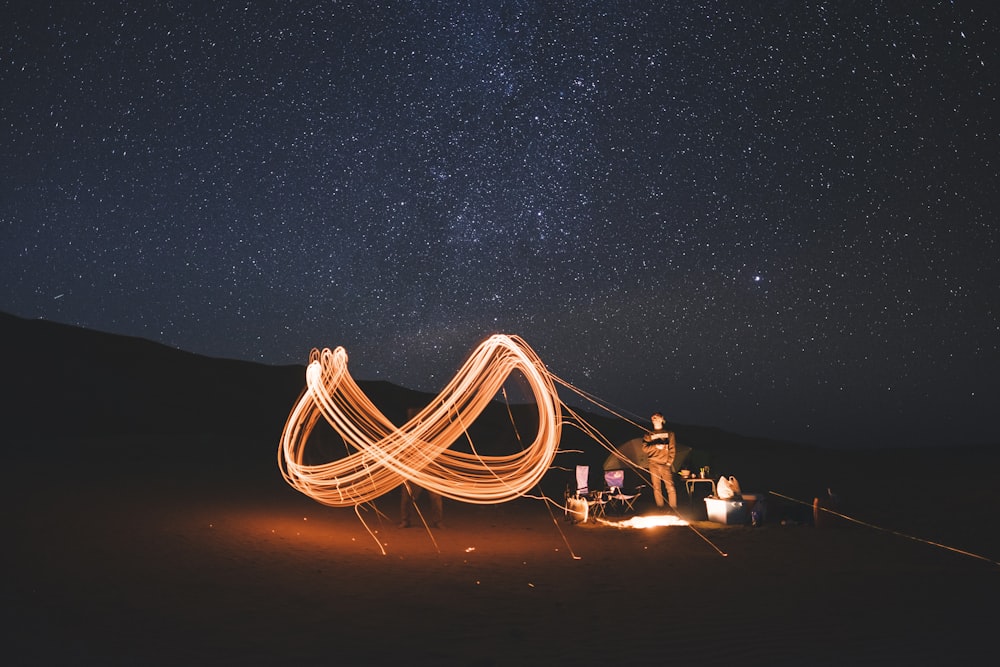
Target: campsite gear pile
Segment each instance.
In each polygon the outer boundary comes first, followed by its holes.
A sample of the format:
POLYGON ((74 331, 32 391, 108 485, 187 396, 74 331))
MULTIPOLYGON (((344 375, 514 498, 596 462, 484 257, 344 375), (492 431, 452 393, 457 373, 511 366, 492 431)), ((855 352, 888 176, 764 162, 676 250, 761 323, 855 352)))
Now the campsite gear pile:
POLYGON ((763 523, 766 509, 762 495, 753 493, 743 493, 737 479, 733 476, 721 476, 716 485, 716 494, 705 498, 708 520, 715 522, 729 525, 750 523, 753 527, 758 527, 763 523))
MULTIPOLYGON (((736 476, 721 476, 715 486, 714 494, 703 498, 705 502, 709 520, 726 524, 749 524, 759 527, 765 520, 764 495, 743 492, 736 476)), ((605 471, 622 470, 625 485, 637 491, 642 487, 649 465, 648 458, 643 449, 643 438, 637 437, 617 445, 604 462, 603 467, 605 471)), ((673 465, 673 470, 686 480, 712 480, 708 452, 696 451, 692 447, 679 443, 673 465)), ((698 486, 690 482, 687 487, 691 503, 695 503, 700 495, 691 490, 698 486)), ((582 507, 577 512, 582 515, 582 507)), ((590 514, 595 508, 591 507, 590 514)))
POLYGON ((742 524, 747 522, 746 509, 742 500, 742 496, 739 484, 735 477, 721 476, 715 486, 716 490, 714 495, 705 498, 707 516, 708 520, 718 523, 727 524, 742 524))
POLYGON ((728 477, 722 476, 719 480, 716 486, 716 493, 718 498, 723 499, 741 499, 741 491, 739 483, 736 478, 732 476, 728 477))

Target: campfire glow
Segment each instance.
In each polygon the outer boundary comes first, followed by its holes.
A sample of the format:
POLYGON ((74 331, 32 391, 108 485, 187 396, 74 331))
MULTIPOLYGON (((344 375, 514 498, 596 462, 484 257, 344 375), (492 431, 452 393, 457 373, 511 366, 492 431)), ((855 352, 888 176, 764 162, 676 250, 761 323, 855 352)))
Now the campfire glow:
POLYGON ((638 516, 632 517, 626 520, 612 522, 608 521, 604 521, 604 523, 622 528, 645 529, 663 526, 687 526, 688 522, 675 515, 650 515, 648 516, 638 516))

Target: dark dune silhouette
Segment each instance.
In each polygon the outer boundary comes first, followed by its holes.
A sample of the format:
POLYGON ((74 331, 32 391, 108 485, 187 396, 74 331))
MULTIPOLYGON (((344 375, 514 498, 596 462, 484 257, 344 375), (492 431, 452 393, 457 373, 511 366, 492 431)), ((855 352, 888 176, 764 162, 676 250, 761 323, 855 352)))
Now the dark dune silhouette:
MULTIPOLYGON (((10 393, 1 413, 11 435, 41 437, 95 437, 137 435, 245 436, 276 443, 289 411, 304 386, 305 365, 273 366, 197 355, 138 338, 116 335, 40 320, 28 320, 0 312, 3 364, 10 393)), ((678 436, 683 443, 716 456, 712 463, 726 467, 728 458, 748 449, 765 450, 772 459, 802 450, 798 445, 740 436, 709 427, 677 424, 678 436)), ((526 434, 532 432, 531 406, 508 406, 497 402, 469 430, 480 451, 507 450, 516 440, 515 428, 526 434), (508 407, 516 418, 512 426, 508 407)), ((359 380, 359 384, 387 417, 401 423, 408 407, 425 405, 432 396, 385 382, 359 380)), ((562 458, 566 467, 582 463, 599 466, 608 453, 590 437, 574 428, 565 428, 562 449, 581 453, 562 458)), ((636 426, 610 416, 583 411, 584 417, 615 444, 643 433, 636 426)))
MULTIPOLYGON (((444 530, 397 529, 398 496, 393 493, 358 511, 322 507, 283 484, 276 465, 277 436, 304 382, 303 366, 274 367, 202 357, 141 340, 0 314, 7 399, 3 402, 7 570, 5 645, 10 664, 197 665, 357 665, 400 661, 434 665, 581 664, 727 661, 744 665, 949 664, 969 662, 993 650, 991 607, 1000 590, 1000 547, 993 504, 1000 460, 996 447, 833 451, 730 434, 707 426, 678 425, 681 440, 711 462, 713 474, 731 474, 767 499, 769 515, 761 528, 705 522, 704 508, 680 491, 680 512, 692 526, 636 530, 567 522, 562 512, 534 498, 489 507, 446 502, 444 530), (811 500, 829 487, 836 491, 839 512, 864 524, 831 515, 814 527, 811 500)), ((563 449, 540 491, 559 500, 577 462, 599 467, 607 453, 582 433, 567 427, 563 449)), ((510 447, 515 433, 505 405, 498 403, 470 429, 478 448, 510 447)), ((360 382, 379 407, 394 420, 430 397, 389 383, 360 382)), ((636 427, 605 415, 586 416, 615 443, 637 435, 636 427)), ((516 428, 531 431, 530 409, 514 405, 516 428)), ((639 514, 654 509, 640 496, 639 514)))

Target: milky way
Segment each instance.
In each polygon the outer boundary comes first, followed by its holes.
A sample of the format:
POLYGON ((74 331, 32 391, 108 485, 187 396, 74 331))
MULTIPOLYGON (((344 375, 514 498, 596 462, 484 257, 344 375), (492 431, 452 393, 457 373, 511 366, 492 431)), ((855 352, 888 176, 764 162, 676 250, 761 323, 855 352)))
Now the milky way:
POLYGON ((820 444, 949 444, 1000 440, 992 418, 1000 399, 997 67, 999 15, 991 2, 455 2, 314 2, 14 2, 0 26, 0 310, 141 337, 198 353, 275 364, 306 363, 311 347, 346 347, 354 376, 437 392, 479 342, 498 331, 522 336, 558 376, 643 421, 655 409, 677 422, 820 444))

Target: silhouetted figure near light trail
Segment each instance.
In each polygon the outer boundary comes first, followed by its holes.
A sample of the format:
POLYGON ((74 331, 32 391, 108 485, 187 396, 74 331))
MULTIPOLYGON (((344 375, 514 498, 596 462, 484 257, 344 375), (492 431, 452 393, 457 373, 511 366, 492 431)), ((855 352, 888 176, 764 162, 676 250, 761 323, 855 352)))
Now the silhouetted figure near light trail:
MULTIPOLYGON (((418 516, 417 503, 420 497, 426 494, 429 501, 430 509, 429 523, 431 527, 438 528, 442 527, 443 511, 443 500, 441 495, 433 491, 418 486, 412 482, 406 480, 401 487, 400 528, 409 528, 418 516)), ((407 412, 407 421, 411 421, 418 412, 417 408, 409 408, 407 412)))
POLYGON ((431 527, 438 528, 442 527, 443 509, 443 500, 441 494, 425 489, 407 481, 401 487, 401 516, 400 527, 407 528, 413 525, 418 516, 416 504, 421 496, 426 495, 430 506, 429 523, 431 527))

